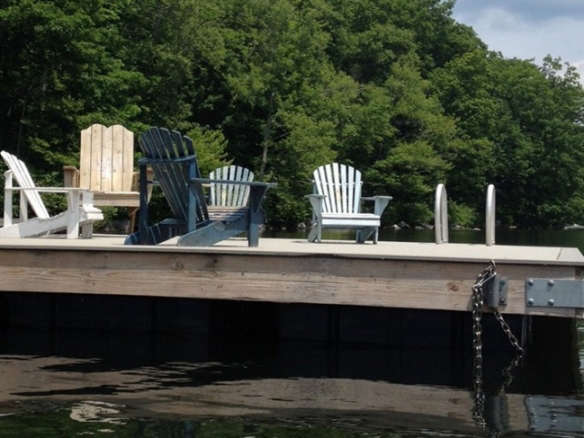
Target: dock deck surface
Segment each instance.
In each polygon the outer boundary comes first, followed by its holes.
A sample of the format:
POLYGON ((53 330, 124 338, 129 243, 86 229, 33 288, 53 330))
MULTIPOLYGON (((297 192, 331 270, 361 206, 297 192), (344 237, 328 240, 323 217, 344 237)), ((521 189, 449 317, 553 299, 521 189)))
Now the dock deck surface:
POLYGON ((131 252, 166 252, 214 254, 224 254, 286 255, 290 256, 315 255, 377 259, 476 262, 487 262, 494 259, 497 263, 515 263, 584 266, 584 257, 577 248, 567 247, 554 247, 503 245, 488 246, 483 244, 454 243, 442 244, 422 242, 382 241, 375 245, 370 243, 358 244, 352 241, 331 240, 318 243, 311 243, 304 239, 274 238, 261 238, 259 247, 253 248, 247 247, 247 240, 242 238, 232 238, 209 247, 177 247, 175 238, 156 246, 123 245, 124 236, 116 235, 98 235, 90 239, 65 239, 60 234, 39 238, 17 239, 0 239, 0 249, 46 249, 91 250, 98 251, 105 250, 131 252))
POLYGON ((584 257, 577 248, 466 244, 442 244, 411 242, 383 241, 376 244, 357 244, 351 241, 326 241, 317 244, 298 239, 262 238, 258 248, 249 248, 245 239, 229 239, 211 247, 178 247, 172 241, 156 246, 123 246, 124 236, 98 235, 91 239, 65 239, 60 236, 29 239, 0 239, 0 292, 37 292, 153 296, 321 304, 350 305, 464 311, 471 310, 470 294, 474 281, 490 260, 497 262, 497 273, 508 278, 509 290, 508 302, 502 311, 507 313, 573 317, 582 318, 582 310, 567 308, 529 308, 525 302, 525 280, 529 278, 580 279, 584 270, 584 257))

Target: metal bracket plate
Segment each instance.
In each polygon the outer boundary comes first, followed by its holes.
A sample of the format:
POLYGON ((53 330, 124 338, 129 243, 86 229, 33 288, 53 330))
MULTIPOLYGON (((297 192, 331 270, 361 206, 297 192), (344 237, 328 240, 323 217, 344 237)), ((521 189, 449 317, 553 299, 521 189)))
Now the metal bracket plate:
POLYGON ((526 305, 530 307, 544 307, 549 308, 554 307, 567 308, 584 309, 584 282, 581 280, 567 280, 539 279, 526 279, 525 288, 526 305))
POLYGON ((502 277, 495 275, 486 283, 485 294, 485 303, 488 308, 492 309, 496 309, 503 306, 506 306, 507 302, 508 281, 506 277, 502 277))

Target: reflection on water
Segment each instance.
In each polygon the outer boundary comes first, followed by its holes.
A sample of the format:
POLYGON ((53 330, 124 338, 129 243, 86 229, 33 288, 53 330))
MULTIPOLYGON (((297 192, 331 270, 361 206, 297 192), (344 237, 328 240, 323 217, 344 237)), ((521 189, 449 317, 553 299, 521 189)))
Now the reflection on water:
MULTIPOLYGON (((235 309, 227 303, 194 303, 187 300, 164 301, 158 300, 118 299, 107 305, 93 298, 65 297, 53 309, 65 308, 70 318, 53 327, 48 315, 20 296, 13 311, 28 323, 23 327, 0 328, 0 438, 111 436, 121 437, 292 438, 533 436, 584 437, 584 326, 573 327, 563 319, 533 318, 533 343, 525 360, 509 375, 502 374, 513 355, 494 318, 485 315, 484 397, 484 432, 473 419, 472 364, 469 315, 388 309, 244 304, 235 309), (148 329, 149 320, 136 329, 118 329, 116 307, 132 309, 139 314, 153 307, 157 302, 156 329, 148 329), (78 320, 89 321, 94 329, 81 329, 78 320), (31 320, 42 321, 43 329, 28 327, 31 320), (188 322, 188 330, 175 329, 177 324, 188 322)), ((497 242, 546 245, 584 246, 584 231, 539 235, 498 233, 497 242)), ((430 232, 386 232, 385 239, 431 241, 434 235, 430 232)), ((451 241, 481 242, 481 232, 452 232, 451 241)), ((517 334, 521 319, 510 320, 517 334)))
MULTIPOLYGON (((116 436, 149 437, 346 437, 483 436, 472 417, 473 399, 469 390, 472 377, 472 359, 466 348, 388 346, 337 342, 280 341, 247 343, 237 336, 219 337, 208 335, 113 333, 93 330, 40 332, 36 330, 10 329, 3 331, 0 346, 0 437, 97 435, 111 433, 116 436)), ((583 424, 584 401, 579 394, 578 370, 563 345, 554 348, 544 343, 537 348, 545 351, 526 360, 515 373, 512 383, 502 391, 502 370, 512 355, 509 351, 489 350, 485 357, 485 419, 489 431, 512 436, 536 432, 543 437, 557 431, 569 436, 584 436, 583 424)))

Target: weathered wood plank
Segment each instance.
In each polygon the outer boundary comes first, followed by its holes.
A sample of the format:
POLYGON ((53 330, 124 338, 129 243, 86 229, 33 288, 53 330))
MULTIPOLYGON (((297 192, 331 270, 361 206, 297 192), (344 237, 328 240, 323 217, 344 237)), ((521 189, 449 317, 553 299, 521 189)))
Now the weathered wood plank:
POLYGON ((112 127, 107 127, 109 128, 102 127, 102 142, 101 146, 102 150, 102 156, 100 164, 101 166, 100 172, 101 184, 100 182, 101 191, 106 192, 112 192, 112 185, 113 151, 113 131, 112 127))
MULTIPOLYGON (((124 128, 120 125, 115 125, 110 127, 112 138, 112 149, 111 172, 110 190, 116 192, 123 191, 124 154, 124 128)), ((133 168, 128 172, 133 173, 133 168)))
MULTIPOLYGON (((174 247, 160 248, 141 247, 139 251, 116 248, 59 248, 31 250, 17 247, 7 248, 0 246, 0 290, 28 292, 32 291, 49 292, 158 296, 301 303, 353 305, 458 311, 470 311, 470 293, 475 277, 485 266, 485 261, 427 260, 382 256, 376 258, 355 254, 310 254, 305 252, 247 251, 240 248, 236 251, 230 251, 229 241, 225 246, 204 251, 179 251, 174 247)), ((577 266, 517 263, 506 262, 498 265, 498 273, 509 278, 508 304, 503 313, 581 317, 581 312, 568 309, 527 309, 524 300, 524 282, 527 277, 575 278, 579 275, 577 266)))
POLYGON ((92 172, 92 165, 91 167, 92 159, 91 143, 92 133, 92 127, 89 127, 81 131, 80 138, 80 179, 79 183, 81 188, 90 189, 90 184, 92 172))
POLYGON ((122 186, 120 190, 123 192, 132 190, 132 186, 134 169, 134 133, 127 129, 123 129, 123 167, 122 186))
POLYGON ((91 164, 90 184, 89 189, 93 191, 103 191, 101 187, 101 173, 102 163, 101 165, 102 158, 103 130, 104 126, 100 125, 91 125, 91 159, 92 166, 91 164))

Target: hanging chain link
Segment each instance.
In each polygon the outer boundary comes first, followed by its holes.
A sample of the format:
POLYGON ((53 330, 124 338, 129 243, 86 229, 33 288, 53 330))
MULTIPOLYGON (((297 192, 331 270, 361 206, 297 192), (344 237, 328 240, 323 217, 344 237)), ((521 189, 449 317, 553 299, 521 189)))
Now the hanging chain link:
POLYGON ((482 311, 484 303, 484 296, 483 292, 485 283, 495 275, 495 266, 493 261, 479 274, 472 288, 472 327, 473 335, 472 339, 473 345, 473 403, 472 416, 474 421, 482 430, 486 430, 487 425, 485 420, 484 409, 485 397, 483 392, 482 375, 482 311))
POLYGON ((507 336, 508 340, 515 349, 520 357, 524 356, 525 351, 516 337, 512 332, 511 329, 501 314, 498 310, 494 309, 493 313, 495 317, 499 323, 503 331, 507 336))
MULTIPOLYGON (((485 297, 485 287, 487 283, 496 277, 496 267, 494 261, 491 261, 487 267, 479 274, 472 288, 472 296, 471 300, 472 306, 473 355, 473 402, 472 417, 475 423, 484 431, 488 431, 488 425, 485 418, 485 396, 483 391, 482 320, 482 316, 485 297)), ((510 342, 517 352, 516 356, 506 368, 503 372, 504 379, 501 391, 511 383, 512 379, 512 371, 520 362, 525 352, 523 348, 498 310, 493 309, 494 315, 510 342)), ((490 431, 489 436, 499 436, 495 431, 490 431)))

